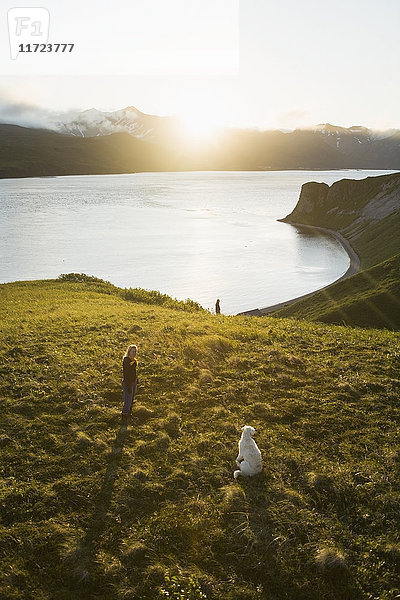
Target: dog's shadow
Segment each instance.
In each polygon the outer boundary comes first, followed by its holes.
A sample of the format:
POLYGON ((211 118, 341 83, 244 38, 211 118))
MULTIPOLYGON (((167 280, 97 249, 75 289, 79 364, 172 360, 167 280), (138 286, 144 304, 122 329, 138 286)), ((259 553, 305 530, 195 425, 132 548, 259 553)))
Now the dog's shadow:
POLYGON ((272 479, 271 475, 263 469, 261 473, 247 477, 239 477, 235 483, 242 489, 244 502, 236 514, 234 519, 236 523, 233 528, 235 546, 237 558, 236 569, 244 580, 263 585, 272 584, 277 568, 275 549, 273 543, 274 524, 270 509, 273 502, 272 479))
POLYGON ((249 517, 255 519, 259 518, 265 521, 267 517, 269 505, 271 500, 271 487, 270 485, 271 477, 263 468, 262 472, 252 476, 244 477, 245 476, 240 477, 236 480, 244 492, 249 511, 249 517))
MULTIPOLYGON (((304 559, 304 552, 301 556, 300 548, 312 548, 309 535, 302 525, 300 507, 296 507, 281 488, 275 484, 272 473, 264 470, 259 474, 251 477, 240 477, 237 482, 245 496, 244 511, 240 513, 240 522, 236 531, 237 537, 241 538, 236 569, 243 579, 254 585, 255 581, 264 590, 268 590, 268 595, 259 598, 283 598, 300 597, 302 583, 287 579, 287 565, 282 558, 291 554, 299 560, 304 559), (285 508, 290 508, 289 512, 285 512, 285 508)), ((341 572, 336 580, 332 579, 328 585, 337 600, 360 599, 360 592, 355 581, 345 578, 341 572)), ((321 576, 315 571, 310 573, 310 578, 315 576, 319 582, 321 576)))

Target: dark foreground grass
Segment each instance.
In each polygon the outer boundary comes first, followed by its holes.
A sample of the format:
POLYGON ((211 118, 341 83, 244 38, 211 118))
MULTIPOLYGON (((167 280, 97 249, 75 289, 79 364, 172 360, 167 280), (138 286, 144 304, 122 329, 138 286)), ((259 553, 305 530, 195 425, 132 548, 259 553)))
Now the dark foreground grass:
POLYGON ((96 282, 83 283, 50 281, 1 285, 1 393, 2 411, 1 456, 0 597, 5 600, 116 600, 172 598, 222 600, 345 599, 392 600, 400 595, 399 484, 399 333, 354 329, 287 320, 213 316, 189 306, 182 310, 127 299, 96 282), (137 342, 139 349, 140 382, 131 425, 127 428, 119 426, 121 361, 126 345, 137 342), (262 474, 250 479, 232 480, 241 425, 254 424, 265 467, 262 474))

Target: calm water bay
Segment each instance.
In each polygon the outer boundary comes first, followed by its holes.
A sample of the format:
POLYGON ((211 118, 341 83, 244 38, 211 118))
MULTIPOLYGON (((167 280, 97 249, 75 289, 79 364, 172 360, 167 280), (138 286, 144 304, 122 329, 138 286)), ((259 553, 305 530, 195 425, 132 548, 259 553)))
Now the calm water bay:
POLYGON ((59 273, 82 272, 100 277, 122 287, 139 287, 159 290, 179 299, 192 298, 207 308, 212 308, 218 296, 221 300, 221 310, 226 314, 271 305, 322 287, 340 277, 347 269, 349 262, 347 254, 337 242, 328 237, 298 232, 293 226, 276 222, 295 207, 303 183, 309 181, 332 183, 343 178, 357 179, 387 173, 383 171, 283 171, 279 172, 204 172, 55 177, 0 180, 0 282, 58 277, 59 273))

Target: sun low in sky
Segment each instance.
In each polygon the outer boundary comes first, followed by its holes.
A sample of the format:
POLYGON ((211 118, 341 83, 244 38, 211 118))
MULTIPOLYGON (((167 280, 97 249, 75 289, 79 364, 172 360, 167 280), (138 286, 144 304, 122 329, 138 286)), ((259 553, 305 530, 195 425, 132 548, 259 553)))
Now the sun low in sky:
POLYGON ((211 138, 223 127, 227 125, 225 121, 225 116, 219 104, 215 102, 206 94, 193 94, 187 93, 183 102, 176 109, 178 118, 181 125, 183 137, 195 143, 200 143, 211 138))
POLYGON ((201 138, 224 126, 267 128, 296 128, 328 122, 343 126, 360 124, 377 129, 399 127, 398 107, 400 103, 400 0, 338 0, 334 2, 317 0, 158 0, 114 0, 111 6, 106 0, 90 0, 83 6, 79 0, 71 0, 67 5, 46 0, 40 5, 48 9, 50 16, 49 41, 75 43, 74 51, 66 55, 24 53, 11 61, 7 28, 7 9, 14 6, 12 2, 2 1, 0 25, 0 95, 6 103, 34 104, 48 111, 95 108, 110 111, 133 105, 146 113, 177 116, 192 136, 201 138))

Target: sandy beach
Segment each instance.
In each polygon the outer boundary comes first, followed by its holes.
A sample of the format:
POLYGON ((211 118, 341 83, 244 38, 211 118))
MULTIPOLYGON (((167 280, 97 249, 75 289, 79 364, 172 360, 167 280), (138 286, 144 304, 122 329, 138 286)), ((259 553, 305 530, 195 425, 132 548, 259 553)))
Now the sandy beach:
POLYGON ((359 257, 350 244, 340 233, 326 228, 314 226, 295 223, 288 223, 299 229, 305 229, 313 231, 316 233, 321 232, 335 238, 343 247, 349 256, 350 262, 348 269, 342 276, 327 286, 311 292, 268 307, 252 309, 252 310, 241 312, 240 315, 247 316, 262 316, 268 314, 311 296, 317 292, 328 288, 332 285, 357 273, 360 268, 360 259, 359 257))

